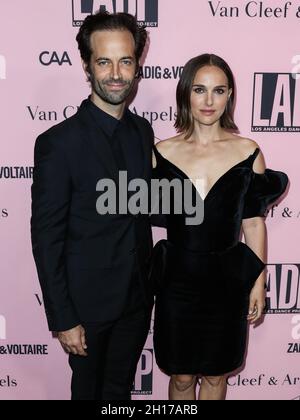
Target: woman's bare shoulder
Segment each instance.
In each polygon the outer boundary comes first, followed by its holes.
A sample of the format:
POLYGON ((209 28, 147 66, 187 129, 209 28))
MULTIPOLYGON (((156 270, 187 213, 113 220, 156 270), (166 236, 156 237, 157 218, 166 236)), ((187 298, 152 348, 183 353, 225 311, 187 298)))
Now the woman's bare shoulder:
POLYGON ((166 153, 176 147, 182 140, 182 135, 178 135, 176 136, 162 140, 157 143, 156 144, 156 148, 161 152, 166 152, 166 153))
POLYGON ((252 154, 258 147, 260 150, 260 146, 253 140, 252 139, 236 135, 230 139, 233 145, 234 145, 242 155, 252 154))
POLYGON ((253 167, 254 172, 259 173, 264 173, 266 167, 265 162, 264 156, 257 142, 251 139, 242 137, 239 137, 239 147, 241 147, 241 152, 244 154, 242 155, 248 157, 249 155, 254 153, 256 149, 259 149, 260 151, 256 157, 254 162, 253 167))

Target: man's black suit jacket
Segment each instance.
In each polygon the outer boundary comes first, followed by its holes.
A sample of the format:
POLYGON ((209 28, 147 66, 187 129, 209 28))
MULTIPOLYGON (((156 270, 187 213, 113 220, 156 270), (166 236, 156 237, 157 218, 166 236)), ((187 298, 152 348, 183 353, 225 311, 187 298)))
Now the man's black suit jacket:
MULTIPOLYGON (((104 322, 116 319, 123 311, 134 264, 138 264, 145 305, 151 305, 153 301, 153 288, 147 279, 147 271, 152 249, 152 237, 148 215, 99 215, 96 210, 96 202, 100 193, 96 191, 96 184, 102 178, 112 178, 118 186, 118 169, 107 137, 97 125, 89 111, 87 101, 84 101, 75 115, 67 120, 53 127, 38 137, 35 146, 35 161, 32 190, 32 209, 31 228, 33 253, 42 290, 49 329, 53 331, 62 331, 70 329, 83 322, 104 322)), ((145 119, 130 113, 133 122, 140 135, 143 151, 143 172, 141 177, 149 183, 151 176, 151 157, 154 138, 151 126, 145 119)))

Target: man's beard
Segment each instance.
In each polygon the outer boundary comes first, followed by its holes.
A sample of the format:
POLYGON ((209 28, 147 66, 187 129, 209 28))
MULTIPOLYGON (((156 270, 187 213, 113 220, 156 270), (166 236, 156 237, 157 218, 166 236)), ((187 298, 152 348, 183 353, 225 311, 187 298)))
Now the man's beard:
POLYGON ((90 73, 90 79, 93 91, 104 101, 112 105, 119 105, 123 103, 127 99, 131 92, 134 82, 134 78, 132 81, 128 81, 121 79, 110 79, 103 81, 99 81, 95 78, 94 74, 90 73), (116 92, 111 91, 110 93, 106 88, 107 84, 119 84, 124 88, 120 91, 116 92))

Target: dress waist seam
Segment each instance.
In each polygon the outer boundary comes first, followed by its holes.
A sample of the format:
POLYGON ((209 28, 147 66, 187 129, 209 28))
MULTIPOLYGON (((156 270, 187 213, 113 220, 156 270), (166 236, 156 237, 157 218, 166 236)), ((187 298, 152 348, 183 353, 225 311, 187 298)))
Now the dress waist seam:
POLYGON ((203 251, 193 250, 186 248, 185 248, 182 246, 177 245, 172 242, 168 240, 169 244, 176 249, 177 249, 181 252, 185 252, 193 254, 204 255, 221 255, 229 251, 237 246, 241 241, 239 241, 230 246, 223 249, 211 251, 203 251))

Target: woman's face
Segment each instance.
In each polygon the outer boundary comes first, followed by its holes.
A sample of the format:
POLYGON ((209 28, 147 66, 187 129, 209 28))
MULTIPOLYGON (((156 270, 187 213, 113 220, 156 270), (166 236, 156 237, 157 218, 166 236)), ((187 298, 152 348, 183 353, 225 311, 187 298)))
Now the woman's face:
POLYGON ((228 80, 226 75, 220 68, 213 66, 205 66, 197 71, 193 84, 191 95, 191 110, 194 120, 203 125, 210 126, 218 123, 225 110, 227 102, 232 92, 228 85, 228 80))

